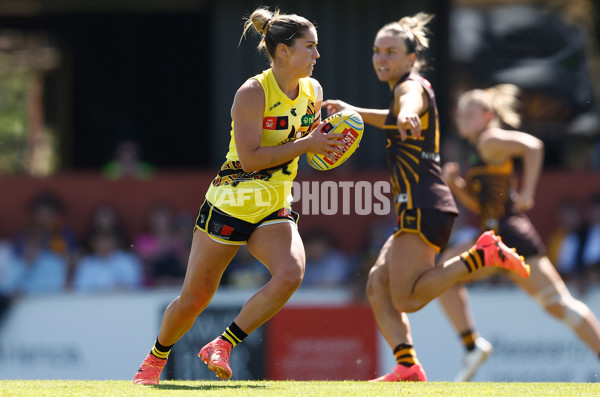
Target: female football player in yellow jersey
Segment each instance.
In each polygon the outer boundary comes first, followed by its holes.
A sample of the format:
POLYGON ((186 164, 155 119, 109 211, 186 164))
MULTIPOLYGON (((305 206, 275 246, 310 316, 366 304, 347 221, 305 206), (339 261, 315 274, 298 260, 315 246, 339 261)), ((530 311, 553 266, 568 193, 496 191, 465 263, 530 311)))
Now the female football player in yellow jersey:
MULTIPOLYGON (((528 278, 521 278, 509 273, 511 280, 539 303, 549 313, 573 329, 577 336, 596 354, 600 354, 600 325, 595 316, 585 304, 572 297, 563 281, 545 253, 545 248, 540 237, 527 216, 523 213, 534 205, 535 190, 543 164, 543 142, 524 132, 505 129, 501 127, 518 128, 521 120, 516 110, 519 90, 515 85, 502 84, 486 89, 475 89, 463 93, 459 99, 456 114, 456 122, 459 134, 470 142, 474 149, 469 158, 464 178, 460 176, 460 167, 455 163, 446 163, 443 168, 442 176, 458 200, 469 210, 480 215, 482 228, 496 230, 508 246, 514 246, 530 265, 532 275, 528 278), (513 192, 511 181, 513 174, 513 162, 514 158, 520 158, 523 164, 522 181, 518 194, 513 192)), ((456 330, 462 337, 466 350, 463 360, 463 367, 457 376, 456 381, 468 381, 491 352, 492 346, 477 334, 467 302, 467 290, 461 285, 455 285, 440 297, 440 302, 456 330)), ((454 247, 441 255, 441 261, 463 251, 467 245, 454 247)), ((478 278, 497 270, 491 268, 472 276, 478 278)))
POLYGON ((484 266, 498 266, 511 269, 526 277, 528 269, 519 256, 506 246, 491 232, 483 233, 474 246, 440 266, 435 266, 435 256, 447 243, 457 210, 452 194, 441 178, 439 147, 439 124, 434 92, 429 82, 417 73, 422 64, 421 53, 428 47, 427 26, 433 16, 421 13, 411 17, 405 17, 382 27, 375 37, 372 60, 378 79, 388 84, 392 93, 392 101, 389 108, 380 110, 359 108, 337 100, 328 100, 323 103, 329 113, 349 109, 359 112, 365 122, 383 129, 387 139, 388 164, 391 171, 391 183, 397 218, 396 228, 381 250, 379 256, 369 274, 367 285, 367 295, 380 330, 394 353, 398 364, 392 372, 373 381, 426 381, 426 374, 416 357, 406 313, 417 311, 470 273, 484 266))
POLYGON ((223 334, 202 348, 198 355, 219 378, 228 380, 232 375, 229 361, 230 349, 279 311, 299 286, 303 278, 305 263, 304 247, 296 226, 297 214, 292 211, 290 204, 291 183, 296 174, 299 155, 308 152, 324 154, 342 151, 336 146, 341 134, 321 134, 324 123, 320 123, 321 85, 310 77, 319 55, 317 33, 313 24, 303 17, 294 14, 286 15, 260 7, 246 20, 243 37, 252 28, 261 35, 259 49, 264 51, 270 60, 271 68, 247 80, 237 91, 231 111, 232 120, 231 141, 225 162, 210 186, 198 216, 185 278, 181 292, 165 310, 157 340, 134 378, 135 384, 157 384, 171 348, 192 326, 197 316, 207 307, 218 287, 223 273, 241 244, 247 244, 250 252, 268 268, 271 274, 271 280, 246 302, 239 314, 223 334))

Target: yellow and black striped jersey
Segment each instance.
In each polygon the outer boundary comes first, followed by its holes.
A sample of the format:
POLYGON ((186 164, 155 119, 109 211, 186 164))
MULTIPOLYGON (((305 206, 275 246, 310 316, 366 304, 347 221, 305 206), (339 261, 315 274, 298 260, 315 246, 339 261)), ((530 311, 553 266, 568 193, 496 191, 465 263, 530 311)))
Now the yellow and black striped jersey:
MULTIPOLYGON (((233 120, 231 126, 229 150, 226 156, 226 160, 206 193, 207 200, 220 210, 230 215, 248 222, 255 223, 276 210, 291 207, 291 194, 292 182, 297 174, 298 157, 286 163, 262 170, 244 173, 240 163, 235 143, 235 128, 233 120)), ((295 99, 291 99, 282 92, 270 68, 251 78, 258 80, 263 89, 265 96, 265 107, 263 115, 261 146, 275 146, 284 144, 307 135, 315 121, 316 114, 315 107, 317 82, 309 77, 299 79, 299 94, 295 99)))
POLYGON ((514 167, 512 158, 500 164, 489 164, 483 161, 474 149, 473 153, 469 156, 465 176, 468 191, 478 199, 481 210, 482 227, 487 228, 496 228, 498 220, 513 213, 513 202, 511 197, 513 169, 514 167))
POLYGON ((396 211, 399 215, 402 210, 415 208, 426 209, 432 209, 457 214, 458 212, 453 196, 441 177, 440 158, 440 136, 438 114, 434 92, 429 82, 417 73, 411 72, 402 77, 395 87, 407 80, 415 81, 421 84, 429 98, 429 107, 420 115, 421 125, 421 138, 413 138, 408 131, 406 140, 402 141, 397 125, 397 112, 395 108, 395 97, 392 93, 392 101, 385 123, 384 129, 386 140, 387 161, 391 171, 390 179, 396 211))

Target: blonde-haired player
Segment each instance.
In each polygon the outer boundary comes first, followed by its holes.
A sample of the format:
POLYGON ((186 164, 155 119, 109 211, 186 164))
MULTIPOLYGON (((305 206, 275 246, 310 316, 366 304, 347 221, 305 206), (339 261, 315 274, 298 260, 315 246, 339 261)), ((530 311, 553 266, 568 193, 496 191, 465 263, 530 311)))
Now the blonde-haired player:
MULTIPOLYGON (((459 99, 456 114, 456 122, 460 136, 466 138, 474 148, 464 178, 460 176, 460 169, 457 163, 446 163, 443 168, 443 177, 458 200, 468 209, 480 215, 482 229, 492 229, 501 235, 505 244, 515 247, 531 267, 531 276, 527 278, 516 277, 511 273, 507 273, 511 280, 531 296, 549 313, 573 329, 576 335, 596 354, 600 354, 600 326, 595 316, 585 304, 572 297, 564 283, 545 253, 545 248, 540 237, 529 219, 523 212, 533 207, 535 192, 543 161, 543 142, 531 135, 520 131, 504 129, 504 127, 519 128, 521 119, 517 110, 519 90, 515 85, 503 84, 485 89, 475 89, 463 93, 459 99), (518 194, 511 190, 514 158, 522 159, 523 175, 518 194)), ((460 334, 466 349, 463 359, 463 366, 456 378, 457 381, 468 381, 491 352, 493 347, 476 332, 467 302, 467 293, 465 287, 456 285, 440 297, 440 302, 456 330, 460 334)), ((453 256, 471 243, 444 252, 440 261, 453 256)), ((496 270, 489 268, 473 277, 485 276, 496 270)))
POLYGON ((187 271, 180 295, 166 308, 156 342, 133 379, 135 384, 157 384, 171 348, 192 326, 196 318, 207 307, 218 287, 222 274, 241 244, 247 244, 250 252, 268 268, 271 274, 271 280, 247 301, 231 325, 218 337, 201 349, 199 356, 220 379, 229 379, 232 375, 229 360, 230 350, 281 309, 301 283, 304 274, 305 260, 304 248, 296 226, 297 214, 290 209, 291 183, 297 172, 299 155, 308 152, 323 154, 329 152, 340 153, 337 143, 342 134, 321 134, 324 123, 320 123, 321 86, 311 75, 319 55, 317 31, 312 23, 301 16, 270 11, 265 8, 258 8, 247 19, 243 33, 253 30, 262 36, 259 47, 269 58, 271 67, 243 83, 236 93, 231 111, 232 120, 231 139, 226 160, 208 190, 197 219, 187 271))
POLYGON ((508 268, 527 278, 528 270, 522 259, 506 246, 491 232, 483 233, 474 246, 447 261, 441 266, 435 267, 435 256, 447 243, 457 210, 452 194, 441 178, 439 151, 440 130, 434 92, 429 82, 417 73, 423 62, 422 53, 429 45, 427 26, 433 16, 422 13, 384 25, 376 35, 373 48, 373 65, 379 80, 388 84, 393 95, 389 109, 368 109, 355 107, 338 100, 328 100, 323 103, 329 113, 347 109, 358 111, 365 122, 383 129, 387 140, 386 147, 396 212, 398 216, 396 228, 381 250, 378 258, 370 272, 367 284, 367 295, 380 330, 394 353, 397 363, 392 372, 374 381, 426 381, 426 375, 416 356, 406 312, 417 311, 467 275, 485 266, 496 266, 508 268))

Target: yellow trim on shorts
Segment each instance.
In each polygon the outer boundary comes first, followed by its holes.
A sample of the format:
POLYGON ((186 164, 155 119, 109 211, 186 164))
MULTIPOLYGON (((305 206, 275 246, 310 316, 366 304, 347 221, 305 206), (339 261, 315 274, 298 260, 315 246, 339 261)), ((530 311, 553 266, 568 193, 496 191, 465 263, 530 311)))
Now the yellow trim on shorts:
POLYGON ((404 218, 403 216, 406 210, 403 210, 400 216, 400 230, 399 230, 392 234, 394 238, 398 237, 402 232, 417 234, 425 243, 433 248, 437 253, 441 253, 441 247, 429 241, 421 231, 421 209, 417 207, 417 220, 418 230, 410 229, 404 229, 404 218))
POLYGON ((440 253, 442 248, 438 246, 429 241, 420 231, 413 230, 407 229, 406 230, 402 229, 394 233, 393 236, 396 237, 400 235, 402 232, 407 233, 416 234, 421 237, 421 238, 425 243, 433 248, 437 252, 435 253, 440 253))

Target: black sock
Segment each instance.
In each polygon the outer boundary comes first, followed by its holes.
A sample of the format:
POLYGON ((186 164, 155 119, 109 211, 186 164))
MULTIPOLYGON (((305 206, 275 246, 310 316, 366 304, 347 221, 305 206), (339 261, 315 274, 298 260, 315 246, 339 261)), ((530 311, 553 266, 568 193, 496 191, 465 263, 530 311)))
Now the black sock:
POLYGON ((167 359, 170 353, 171 349, 173 345, 167 346, 165 346, 159 343, 158 338, 157 339, 151 351, 151 353, 156 357, 162 359, 167 359))
POLYGON ((232 347, 235 347, 237 344, 242 342, 248 335, 242 330, 239 327, 234 321, 223 333, 220 338, 227 341, 232 344, 232 347))
POLYGON ((461 254, 460 257, 465 264, 469 272, 470 273, 484 266, 485 266, 484 259, 484 254, 483 250, 480 250, 472 248, 467 251, 461 254))
POLYGON ((462 342, 465 347, 466 351, 471 351, 475 349, 475 341, 477 337, 477 332, 472 330, 468 330, 460 334, 462 342))
POLYGON ((398 364, 402 365, 406 367, 410 367, 418 362, 416 356, 416 352, 411 344, 402 343, 397 346, 394 350, 394 355, 398 364))

